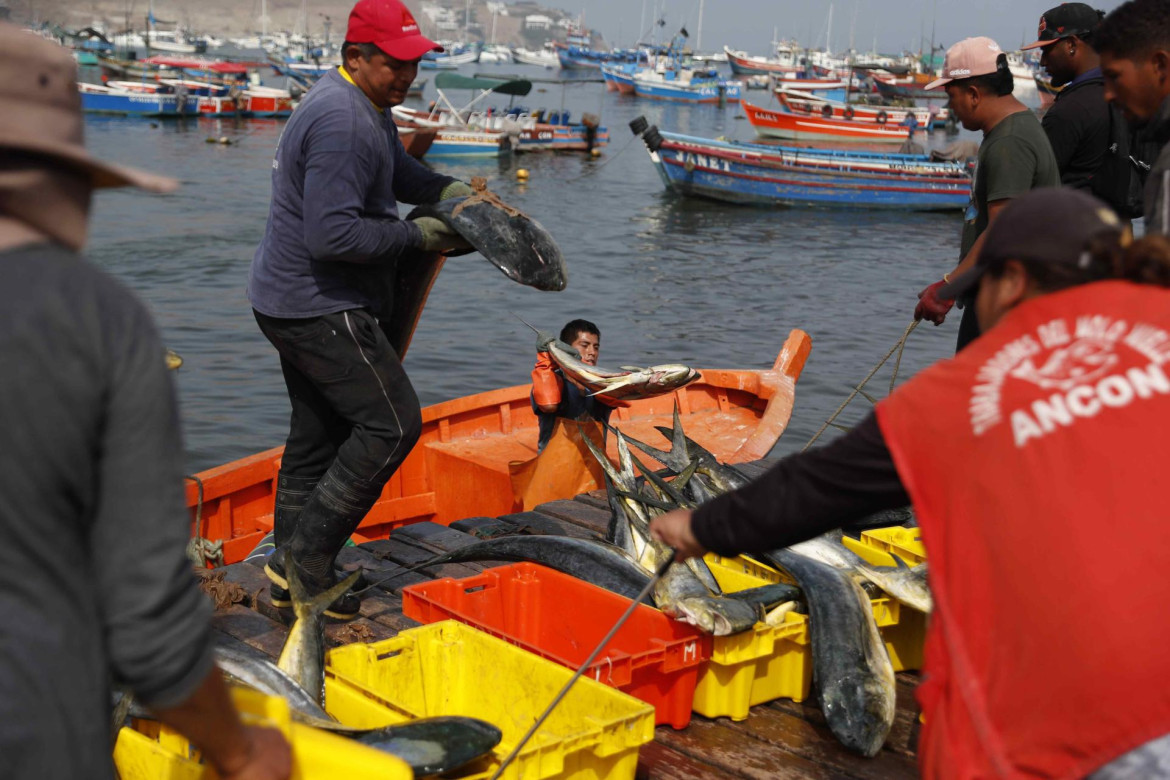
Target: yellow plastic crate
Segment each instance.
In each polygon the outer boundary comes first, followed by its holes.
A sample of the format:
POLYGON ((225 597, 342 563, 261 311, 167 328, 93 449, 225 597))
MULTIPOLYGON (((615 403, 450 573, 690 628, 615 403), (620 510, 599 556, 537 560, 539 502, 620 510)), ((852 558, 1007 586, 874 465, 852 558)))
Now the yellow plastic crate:
MULTIPOLYGON (((752 630, 726 637, 715 637, 712 658, 700 676, 693 705, 695 712, 708 717, 730 716, 734 721, 746 719, 751 706, 780 698, 802 701, 808 696, 812 673, 812 663, 807 615, 788 613, 782 625, 774 627, 759 623, 752 630)), ((925 635, 925 616, 890 598, 871 599, 876 622, 896 671, 921 668, 922 646, 925 635)), ((792 583, 791 578, 773 568, 746 557, 729 558, 708 554, 705 559, 723 591, 734 592, 778 582, 792 583)))
MULTIPOLYGON (((916 566, 926 561, 926 553, 918 528, 907 528, 899 526, 895 526, 866 531, 861 534, 861 542, 868 546, 901 558, 907 565, 916 566)), ((851 549, 866 558, 864 552, 859 551, 851 544, 851 549)), ((846 539, 846 544, 853 540, 846 539)), ((870 563, 877 563, 871 559, 870 563)))
MULTIPOLYGON (((504 736, 492 759, 477 764, 464 778, 489 778, 572 675, 573 671, 464 624, 449 620, 405 631, 394 638, 371 644, 353 644, 333 649, 327 657, 326 709, 341 721, 354 727, 376 727, 427 716, 456 715, 480 718, 500 728, 504 736)), ((634 778, 639 747, 654 739, 654 707, 587 677, 578 680, 502 776, 514 780, 634 778)))
MULTIPOLYGON (((282 699, 241 688, 232 688, 232 695, 245 723, 264 725, 279 729, 289 741, 293 752, 293 780, 330 780, 341 776, 349 780, 412 780, 413 772, 404 761, 344 737, 292 722, 288 704, 282 699)), ((215 776, 210 766, 200 763, 200 755, 181 734, 155 721, 136 720, 133 726, 120 729, 113 756, 119 776, 124 780, 204 780, 215 776)))

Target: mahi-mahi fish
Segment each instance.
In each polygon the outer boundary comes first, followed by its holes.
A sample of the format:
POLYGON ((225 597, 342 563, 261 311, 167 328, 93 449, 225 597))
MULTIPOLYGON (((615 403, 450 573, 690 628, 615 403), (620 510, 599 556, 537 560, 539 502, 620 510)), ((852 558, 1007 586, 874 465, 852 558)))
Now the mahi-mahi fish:
POLYGON ((844 545, 841 540, 841 530, 835 530, 809 540, 790 546, 789 550, 845 571, 869 581, 898 601, 921 612, 930 613, 932 608, 931 596, 927 582, 927 564, 923 563, 913 567, 908 566, 894 555, 896 566, 875 566, 862 558, 844 545))
MULTIPOLYGON (((443 716, 421 719, 378 728, 358 728, 347 726, 335 720, 304 690, 259 651, 237 640, 225 638, 214 648, 217 665, 231 683, 284 699, 288 702, 291 716, 296 722, 353 739, 383 752, 394 755, 408 763, 417 777, 453 771, 487 754, 499 743, 502 735, 496 727, 481 720, 459 716, 443 716)), ((120 693, 113 698, 123 717, 116 716, 115 724, 120 727, 126 714, 138 719, 153 720, 156 715, 120 693)))
MULTIPOLYGON (((396 756, 407 762, 418 776, 445 773, 459 768, 491 751, 502 739, 502 732, 492 724, 474 718, 447 716, 419 719, 403 724, 368 730, 349 730, 349 735, 362 743, 396 756)), ((324 610, 356 583, 361 572, 355 572, 329 589, 311 598, 307 596, 295 565, 286 568, 295 617, 276 667, 319 706, 324 702, 324 610)), ((326 712, 324 720, 311 725, 322 726, 332 719, 326 712)))
POLYGON ((526 322, 537 334, 536 352, 547 352, 566 376, 589 391, 589 395, 603 395, 614 399, 632 400, 656 397, 669 393, 699 379, 701 372, 682 364, 665 364, 646 367, 628 366, 613 369, 590 365, 582 361, 576 349, 553 336, 542 332, 526 322))
MULTIPOLYGON (((673 563, 653 587, 654 604, 667 615, 691 624, 717 636, 725 636, 749 629, 762 617, 759 605, 743 600, 722 597, 718 584, 702 559, 692 559, 684 563, 673 563)), ((649 533, 649 519, 660 511, 639 498, 641 493, 634 470, 636 460, 629 451, 622 434, 617 432, 619 466, 615 467, 598 447, 586 436, 586 443, 606 474, 611 506, 616 514, 611 521, 611 529, 625 527, 618 536, 634 540, 637 563, 649 572, 657 571, 671 553, 670 548, 652 539, 649 533)), ((679 493, 671 486, 665 484, 649 469, 637 464, 650 485, 659 492, 659 498, 677 500, 679 493)))
POLYGON ((788 572, 796 579, 807 599, 814 675, 821 694, 822 710, 831 731, 847 749, 868 757, 876 755, 884 743, 893 723, 896 705, 894 669, 877 628, 869 598, 846 572, 789 550, 780 550, 763 556, 765 560, 788 572))

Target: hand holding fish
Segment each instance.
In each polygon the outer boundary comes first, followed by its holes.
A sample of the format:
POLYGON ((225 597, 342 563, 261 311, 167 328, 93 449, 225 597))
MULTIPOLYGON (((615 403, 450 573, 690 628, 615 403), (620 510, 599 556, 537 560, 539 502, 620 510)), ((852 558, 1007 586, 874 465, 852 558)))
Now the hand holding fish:
POLYGON ((233 760, 217 767, 220 780, 287 780, 292 774, 292 756, 290 746, 281 733, 275 729, 256 726, 245 726, 247 750, 233 760))
POLYGON ((676 553, 676 560, 680 562, 689 558, 702 556, 707 552, 694 536, 691 526, 692 511, 682 509, 676 509, 653 518, 650 522, 650 533, 653 539, 674 549, 676 553))

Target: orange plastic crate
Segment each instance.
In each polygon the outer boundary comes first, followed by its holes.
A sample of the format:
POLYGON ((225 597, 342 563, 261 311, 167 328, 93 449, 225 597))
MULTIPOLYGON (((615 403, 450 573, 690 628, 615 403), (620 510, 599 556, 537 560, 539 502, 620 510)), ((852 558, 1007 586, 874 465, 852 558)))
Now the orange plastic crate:
MULTIPOLYGON (((631 600, 552 569, 529 563, 521 563, 492 569, 476 576, 456 580, 448 578, 408 586, 402 590, 404 614, 426 624, 451 618, 480 629, 549 660, 574 669, 579 667, 629 606, 631 600)), ((711 637, 650 607, 641 605, 603 650, 585 674, 656 707, 656 724, 667 724, 682 729, 689 723, 700 667, 712 654, 711 637)))

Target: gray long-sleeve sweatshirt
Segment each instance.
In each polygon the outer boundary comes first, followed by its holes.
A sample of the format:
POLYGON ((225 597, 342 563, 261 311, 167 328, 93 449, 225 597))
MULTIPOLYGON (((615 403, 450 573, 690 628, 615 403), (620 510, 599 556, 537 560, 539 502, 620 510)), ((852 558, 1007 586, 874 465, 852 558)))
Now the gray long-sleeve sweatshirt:
POLYGON ((70 251, 45 242, 0 252, 0 660, 0 775, 6 778, 101 778, 111 776, 109 685, 129 686, 146 705, 165 707, 183 702, 211 669, 210 603, 199 590, 184 550, 191 528, 184 500, 181 446, 174 393, 154 326, 142 305, 120 285, 70 251))

